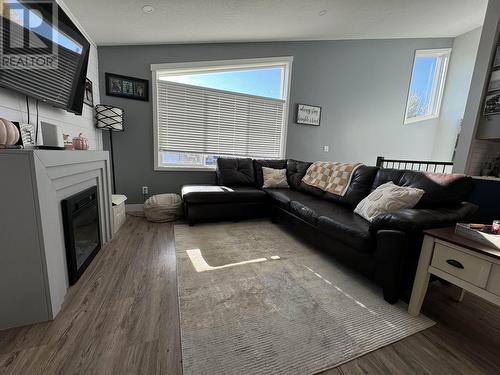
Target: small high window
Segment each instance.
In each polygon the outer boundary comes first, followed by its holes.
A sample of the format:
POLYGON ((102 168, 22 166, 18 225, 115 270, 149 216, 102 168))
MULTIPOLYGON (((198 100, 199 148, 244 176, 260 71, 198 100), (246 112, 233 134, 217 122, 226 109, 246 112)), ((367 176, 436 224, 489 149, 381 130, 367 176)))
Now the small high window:
POLYGON ((415 55, 411 79, 408 96, 405 115, 405 124, 436 118, 439 116, 440 109, 444 88, 446 76, 451 49, 433 49, 431 50, 416 50, 415 55))

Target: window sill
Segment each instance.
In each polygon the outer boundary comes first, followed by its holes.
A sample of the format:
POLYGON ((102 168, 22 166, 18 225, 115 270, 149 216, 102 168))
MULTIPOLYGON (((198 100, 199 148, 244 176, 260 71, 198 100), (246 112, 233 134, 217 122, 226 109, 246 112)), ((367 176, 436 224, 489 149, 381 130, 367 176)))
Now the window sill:
POLYGON ((413 124, 419 122, 426 121, 434 119, 436 119, 440 116, 438 115, 430 115, 428 116, 422 116, 414 118, 406 119, 404 121, 404 125, 413 124))
POLYGON ((216 167, 197 167, 181 166, 177 167, 171 166, 156 166, 153 171, 165 171, 170 172, 174 171, 183 172, 214 172, 216 171, 216 167))

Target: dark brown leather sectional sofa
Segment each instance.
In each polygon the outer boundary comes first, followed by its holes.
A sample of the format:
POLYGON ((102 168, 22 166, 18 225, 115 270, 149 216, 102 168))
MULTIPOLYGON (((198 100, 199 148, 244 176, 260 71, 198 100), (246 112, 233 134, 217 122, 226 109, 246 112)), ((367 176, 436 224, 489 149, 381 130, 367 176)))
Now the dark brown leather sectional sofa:
POLYGON ((190 193, 183 188, 185 214, 190 225, 203 221, 234 220, 269 216, 273 222, 283 224, 308 241, 374 280, 382 286, 385 300, 393 304, 411 288, 417 264, 424 229, 453 225, 457 222, 470 221, 477 211, 477 206, 464 201, 473 187, 472 179, 465 176, 453 179, 444 179, 439 176, 421 172, 362 166, 355 171, 350 185, 345 195, 341 197, 304 184, 302 178, 311 163, 291 159, 285 160, 262 160, 219 158, 217 165, 218 185, 230 188, 215 193, 202 186, 192 187, 190 193), (391 181, 397 185, 421 188, 426 192, 416 207, 380 215, 370 223, 353 212, 357 204, 372 191, 382 184, 391 181), (262 166, 286 170, 289 189, 263 189, 262 166))

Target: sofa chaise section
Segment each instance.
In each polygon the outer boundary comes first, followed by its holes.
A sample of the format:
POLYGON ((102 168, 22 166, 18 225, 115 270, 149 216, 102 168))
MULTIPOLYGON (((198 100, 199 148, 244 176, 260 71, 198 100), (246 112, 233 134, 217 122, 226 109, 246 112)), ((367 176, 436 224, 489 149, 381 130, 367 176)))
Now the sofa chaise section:
POLYGON ((269 215, 270 209, 269 198, 265 191, 253 187, 237 186, 233 187, 219 186, 215 190, 213 186, 199 185, 184 185, 181 190, 181 194, 184 206, 184 212, 189 224, 192 225, 197 222, 210 221, 233 220, 234 221, 266 216, 269 215))

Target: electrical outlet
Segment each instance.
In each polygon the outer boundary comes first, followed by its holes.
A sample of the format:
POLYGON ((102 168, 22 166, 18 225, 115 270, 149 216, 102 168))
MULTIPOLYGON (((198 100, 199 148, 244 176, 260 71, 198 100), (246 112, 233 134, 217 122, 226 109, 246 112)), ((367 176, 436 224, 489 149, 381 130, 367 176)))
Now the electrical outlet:
POLYGON ((147 194, 149 193, 148 186, 142 186, 142 194, 147 194))
POLYGON ((324 145, 323 147, 323 151, 325 152, 329 152, 329 146, 328 145, 324 145))

